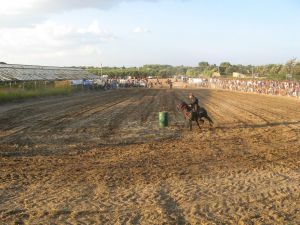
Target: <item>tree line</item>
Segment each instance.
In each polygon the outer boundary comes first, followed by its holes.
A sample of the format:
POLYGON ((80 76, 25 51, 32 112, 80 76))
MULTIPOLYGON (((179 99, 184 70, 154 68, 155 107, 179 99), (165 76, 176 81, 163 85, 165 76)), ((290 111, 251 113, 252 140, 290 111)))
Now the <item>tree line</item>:
POLYGON ((218 65, 214 64, 210 64, 205 61, 200 61, 196 67, 183 66, 176 66, 155 64, 151 65, 145 65, 141 67, 102 67, 104 68, 96 67, 88 67, 87 69, 91 72, 98 75, 107 75, 111 77, 119 77, 124 78, 129 76, 134 77, 154 77, 165 78, 170 77, 175 75, 179 76, 182 75, 190 77, 206 77, 208 78, 219 74, 223 77, 231 77, 234 72, 240 73, 250 77, 254 76, 257 77, 262 77, 268 79, 272 79, 283 80, 289 78, 300 80, 300 62, 295 59, 290 59, 287 63, 283 64, 271 64, 255 66, 256 65, 244 65, 238 64, 236 65, 229 62, 223 62, 218 65))

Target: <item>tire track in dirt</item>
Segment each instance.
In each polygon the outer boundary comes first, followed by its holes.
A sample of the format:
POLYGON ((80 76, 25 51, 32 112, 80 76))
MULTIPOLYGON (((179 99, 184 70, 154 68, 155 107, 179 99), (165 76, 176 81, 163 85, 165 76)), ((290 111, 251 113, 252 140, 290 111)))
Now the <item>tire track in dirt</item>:
MULTIPOLYGON (((261 108, 259 107, 255 108, 251 108, 251 100, 249 104, 240 103, 245 101, 246 100, 241 101, 240 99, 235 99, 233 94, 233 96, 226 96, 227 101, 230 102, 231 105, 234 105, 237 109, 242 108, 246 110, 250 113, 252 113, 257 116, 257 117, 262 118, 266 121, 271 120, 277 120, 278 122, 278 117, 273 118, 274 113, 269 110, 264 110, 260 112, 262 113, 253 113, 252 110, 254 109, 259 112, 258 108, 261 108), (234 104, 238 101, 240 105, 236 105, 234 104), (267 116, 263 118, 261 115, 267 116)), ((244 147, 245 149, 249 149, 249 146, 253 145, 250 140, 252 139, 250 138, 245 139, 247 140, 248 144, 246 146, 246 142, 244 142, 244 147)), ((263 138, 264 137, 262 134, 261 139, 263 139, 267 144, 268 142, 268 147, 270 147, 270 145, 269 141, 263 138)), ((273 125, 270 122, 266 124, 267 129, 268 129, 273 125)), ((276 150, 277 144, 272 145, 271 146, 274 150, 275 148, 276 150)), ((254 128, 250 129, 254 132, 257 130, 254 128)), ((219 98, 220 101, 225 97, 221 98, 219 98)), ((279 155, 276 156, 278 157, 282 157, 279 155)), ((251 125, 249 126, 245 126, 247 127, 251 127, 251 125)), ((277 155, 276 154, 273 153, 273 155, 277 155)), ((225 92, 227 95, 229 94, 225 92)), ((258 105, 262 105, 264 104, 260 104, 258 105)), ((296 134, 292 135, 295 136, 296 134)), ((252 122, 255 123, 255 122, 256 121, 252 122)), ((261 156, 264 157, 266 156, 261 156)))
MULTIPOLYGON (((98 109, 100 113, 103 110, 108 109, 121 103, 130 97, 124 96, 124 92, 109 98, 106 98, 110 95, 105 93, 102 97, 105 101, 103 106, 103 99, 101 102, 92 95, 89 96, 91 100, 86 102, 86 98, 77 100, 77 99, 74 100, 74 104, 66 105, 63 110, 59 110, 53 114, 46 113, 38 114, 32 122, 33 117, 26 118, 22 122, 21 118, 20 124, 24 123, 29 125, 22 126, 20 130, 17 126, 17 128, 13 128, 13 130, 17 129, 19 132, 14 132, 2 141, 8 142, 12 141, 18 138, 18 136, 22 136, 24 132, 31 132, 31 134, 43 132, 48 133, 52 131, 58 131, 69 125, 73 120, 77 118, 82 119, 81 117, 87 116, 91 116, 92 114, 97 113, 98 109), (99 110, 99 106, 94 106, 99 104, 104 107, 99 110), (110 102, 113 101, 113 103, 110 102)), ((11 127, 15 126, 14 122, 11 127)))
POLYGON ((115 135, 117 130, 121 125, 124 120, 129 120, 131 115, 132 117, 133 115, 133 121, 140 119, 135 115, 139 115, 136 112, 139 106, 138 105, 145 100, 144 98, 147 94, 147 92, 143 92, 142 95, 137 96, 133 96, 131 97, 131 101, 129 100, 122 105, 123 106, 118 109, 112 111, 114 112, 108 111, 108 115, 107 116, 109 117, 107 125, 103 128, 107 130, 106 131, 103 136, 110 135, 115 135))
POLYGON ((258 104, 253 105, 253 101, 249 101, 245 102, 245 99, 243 99, 239 98, 239 99, 235 101, 240 103, 238 104, 242 105, 239 107, 248 108, 250 107, 249 111, 253 111, 253 110, 257 111, 258 114, 263 115, 267 115, 268 119, 270 122, 265 125, 267 125, 272 126, 277 124, 278 125, 282 125, 288 128, 289 132, 293 132, 294 136, 296 136, 299 130, 300 118, 299 116, 300 114, 296 115, 290 116, 290 114, 284 113, 283 109, 282 108, 279 112, 277 109, 281 107, 273 106, 274 107, 269 106, 268 100, 273 99, 264 95, 264 99, 263 97, 258 104), (282 121, 284 119, 283 123, 278 123, 278 121, 282 121), (298 119, 297 121, 297 117, 298 116, 298 119))
POLYGON ((210 101, 222 102, 221 105, 221 106, 226 107, 227 111, 227 112, 231 112, 230 114, 234 115, 235 118, 238 118, 238 121, 244 124, 250 123, 252 123, 257 120, 251 118, 253 117, 250 115, 253 115, 261 121, 268 123, 270 122, 267 119, 260 115, 251 111, 246 108, 243 108, 236 104, 235 105, 235 101, 230 99, 231 98, 225 98, 221 96, 220 97, 212 96, 212 98, 210 101))
MULTIPOLYGON (((287 120, 293 119, 293 120, 298 117, 300 119, 299 114, 298 113, 294 114, 288 114, 286 113, 287 109, 282 108, 282 105, 270 105, 269 100, 273 98, 271 98, 267 96, 263 96, 265 97, 260 99, 259 100, 258 104, 253 104, 254 101, 246 101, 245 98, 240 98, 242 97, 238 96, 239 97, 237 101, 236 99, 235 102, 239 102, 241 106, 241 107, 245 107, 249 108, 250 106, 250 110, 258 110, 259 113, 260 111, 262 115, 267 114, 268 116, 272 115, 272 117, 270 117, 276 121, 284 119, 289 119, 287 120)), ((226 98, 231 99, 233 98, 229 96, 226 98)), ((229 94, 227 93, 224 94, 228 94, 226 96, 229 94)), ((253 97, 251 96, 250 96, 248 97, 253 97)))
MULTIPOLYGON (((11 129, 16 130, 23 130, 27 128, 32 127, 36 124, 40 125, 44 122, 46 126, 48 121, 54 120, 58 120, 70 116, 68 111, 73 110, 78 110, 77 107, 86 107, 91 104, 95 104, 95 102, 86 101, 87 96, 83 95, 83 99, 74 99, 70 101, 67 98, 67 101, 71 104, 69 105, 64 102, 62 103, 58 102, 50 107, 43 105, 33 104, 25 108, 21 107, 21 110, 19 109, 10 110, 6 113, 0 117, 6 122, 1 124, 0 130, 9 130, 11 129), (49 108, 55 109, 55 113, 49 115, 49 108), (21 129, 17 127, 20 124, 25 124, 28 123, 28 126, 22 126, 21 129), (65 106, 62 108, 56 106, 58 105, 65 106), (58 116, 55 114, 63 114, 58 116), (8 125, 7 121, 9 121, 9 127, 8 125)), ((90 94, 89 98, 93 97, 90 94)), ((41 103, 44 104, 44 102, 41 103)), ((17 132, 12 132, 15 133, 17 132)))
MULTIPOLYGON (((81 95, 73 95, 70 97, 66 97, 62 98, 58 97, 59 98, 55 100, 51 100, 50 102, 44 100, 29 104, 23 103, 25 104, 20 103, 19 107, 13 107, 13 109, 6 111, 2 113, 0 119, 1 123, 1 129, 8 129, 18 123, 23 123, 33 121, 37 118, 37 119, 42 116, 49 116, 49 111, 55 109, 55 114, 59 114, 60 112, 65 113, 66 109, 72 109, 72 107, 76 108, 80 104, 82 107, 86 104, 91 104, 91 100, 94 95, 98 96, 100 93, 92 93, 88 94, 84 93, 81 95), (9 119, 10 123, 6 123, 9 119)), ((102 92, 99 96, 104 97, 110 94, 102 92)))
MULTIPOLYGON (((282 118, 286 118, 290 120, 290 117, 281 116, 283 115, 281 114, 277 114, 272 111, 273 109, 272 107, 268 107, 268 110, 260 106, 261 107, 252 108, 252 110, 255 109, 260 114, 264 115, 271 121, 275 121, 282 120, 282 118)), ((293 124, 282 122, 284 123, 278 123, 278 125, 287 127, 288 129, 286 133, 285 131, 285 135, 289 135, 288 138, 292 136, 291 140, 292 138, 293 140, 296 135, 297 137, 297 124, 299 123, 293 123, 293 124)), ((240 107, 244 107, 245 108, 250 107, 249 112, 251 109, 252 103, 243 103, 246 101, 243 99, 239 99, 234 101, 240 103, 240 107)), ((274 123, 269 123, 267 124, 266 125, 267 129, 270 129, 271 125, 272 127, 274 123)), ((276 143, 275 143, 271 145, 272 149, 276 149, 278 144, 276 143)), ((264 139, 265 144, 266 143, 268 143, 269 146, 267 147, 270 147, 270 141, 268 139, 264 139)), ((248 141, 250 146, 251 145, 254 144, 248 141)), ((283 156, 277 155, 277 157, 281 157, 283 156)), ((277 154, 271 153, 275 156, 277 154)), ((266 105, 264 104, 257 104, 260 105, 266 105)), ((228 98, 231 99, 233 98, 228 98)))

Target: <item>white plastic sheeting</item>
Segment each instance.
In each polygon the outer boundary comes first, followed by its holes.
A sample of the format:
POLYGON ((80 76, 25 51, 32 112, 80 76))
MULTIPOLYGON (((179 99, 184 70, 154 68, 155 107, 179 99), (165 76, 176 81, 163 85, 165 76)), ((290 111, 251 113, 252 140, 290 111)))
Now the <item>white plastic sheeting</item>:
POLYGON ((22 65, 6 64, 0 64, 0 81, 27 81, 50 80, 73 80, 92 79, 96 79, 100 77, 94 75, 83 69, 66 67, 57 67, 35 66, 22 65))

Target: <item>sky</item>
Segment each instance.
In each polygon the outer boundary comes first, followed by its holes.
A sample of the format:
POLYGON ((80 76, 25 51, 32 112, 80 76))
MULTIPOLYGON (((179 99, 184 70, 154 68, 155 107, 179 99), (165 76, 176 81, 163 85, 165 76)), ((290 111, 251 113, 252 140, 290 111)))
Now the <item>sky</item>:
POLYGON ((207 61, 212 64, 218 64, 225 61, 229 61, 233 64, 250 64, 259 65, 273 63, 284 63, 292 58, 300 58, 300 0, 174 0, 28 0, 0 0, 0 61, 15 64, 46 65, 55 66, 102 66, 141 66, 145 64, 161 64, 195 66, 201 61, 207 61))

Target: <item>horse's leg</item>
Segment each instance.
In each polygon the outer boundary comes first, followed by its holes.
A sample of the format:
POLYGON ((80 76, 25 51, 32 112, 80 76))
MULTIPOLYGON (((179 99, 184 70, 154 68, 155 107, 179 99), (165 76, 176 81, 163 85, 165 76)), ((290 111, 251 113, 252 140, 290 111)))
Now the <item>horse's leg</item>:
POLYGON ((207 114, 205 118, 209 121, 210 126, 213 126, 214 123, 211 118, 210 118, 207 114))
POLYGON ((201 118, 203 118, 203 114, 198 111, 198 115, 197 113, 198 117, 198 118, 202 126, 204 124, 204 120, 201 118))
POLYGON ((185 118, 185 120, 184 124, 185 128, 189 128, 189 120, 185 118))
POLYGON ((201 120, 201 116, 199 120, 200 121, 202 125, 203 125, 205 121, 202 119, 201 120))
POLYGON ((200 130, 201 130, 201 128, 198 121, 198 118, 195 119, 197 120, 195 120, 200 130))
POLYGON ((191 132, 192 130, 192 120, 189 120, 189 128, 191 132))

